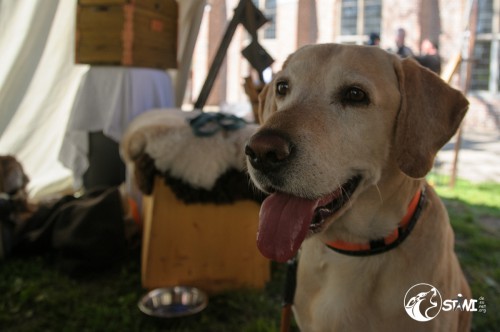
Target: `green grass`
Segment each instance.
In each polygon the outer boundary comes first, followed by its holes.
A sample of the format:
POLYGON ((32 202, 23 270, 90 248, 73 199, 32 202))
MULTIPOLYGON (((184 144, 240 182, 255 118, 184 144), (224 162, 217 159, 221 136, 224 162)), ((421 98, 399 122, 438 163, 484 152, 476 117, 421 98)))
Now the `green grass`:
POLYGON ((122 265, 98 275, 86 276, 76 279, 61 273, 47 262, 47 257, 13 258, 0 266, 0 331, 93 331, 248 331, 278 331, 281 287, 283 273, 282 266, 273 266, 273 279, 264 291, 246 290, 226 293, 210 297, 208 308, 196 316, 166 320, 148 317, 140 312, 137 307, 138 300, 146 291, 140 287, 140 267, 139 256, 136 252, 122 265))
MULTIPOLYGON (((446 180, 436 186, 437 192, 444 199, 456 237, 456 251, 472 290, 473 298, 484 297, 487 308, 487 313, 475 313, 473 317, 473 331, 497 331, 500 324, 500 316, 496 313, 500 312, 500 184, 492 183, 475 184, 462 180, 457 181, 454 188, 450 188, 446 180)), ((431 181, 436 179, 430 176, 431 181)))
MULTIPOLYGON (((24 258, 11 258, 0 263, 0 331, 18 331, 23 332, 58 331, 112 331, 124 332, 131 331, 223 331, 270 332, 279 330, 281 291, 283 283, 284 266, 276 263, 272 267, 272 279, 264 291, 246 290, 211 296, 206 310, 192 317, 164 320, 147 317, 137 309, 137 301, 146 291, 140 287, 140 267, 139 252, 133 252, 125 262, 103 273, 72 278, 58 271, 47 256, 24 258)), ((484 296, 488 313, 474 313, 473 331, 496 331, 500 325, 500 242, 500 184, 474 184, 460 180, 452 191, 445 185, 436 186, 438 193, 443 197, 456 233, 456 249, 463 268, 470 283, 474 298, 484 296)))

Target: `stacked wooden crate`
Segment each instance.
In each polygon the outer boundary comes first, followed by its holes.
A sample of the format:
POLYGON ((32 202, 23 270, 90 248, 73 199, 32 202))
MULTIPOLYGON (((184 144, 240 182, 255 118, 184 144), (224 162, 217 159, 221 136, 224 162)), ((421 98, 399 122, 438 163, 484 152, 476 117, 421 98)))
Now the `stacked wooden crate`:
POLYGON ((79 0, 77 12, 76 29, 76 47, 75 54, 77 63, 97 65, 113 65, 160 68, 177 68, 177 58, 178 5, 176 0, 79 0))

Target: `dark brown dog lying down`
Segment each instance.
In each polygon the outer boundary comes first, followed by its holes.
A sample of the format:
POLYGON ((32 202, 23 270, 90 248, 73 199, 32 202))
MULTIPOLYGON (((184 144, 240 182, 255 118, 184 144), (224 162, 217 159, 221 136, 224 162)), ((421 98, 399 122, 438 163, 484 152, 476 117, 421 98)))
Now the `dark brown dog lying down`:
POLYGON ((261 189, 270 194, 261 207, 258 247, 266 257, 279 261, 286 261, 298 254, 299 263, 294 308, 296 319, 302 331, 467 331, 470 325, 470 314, 465 311, 443 311, 438 315, 422 310, 412 318, 408 312, 419 308, 418 296, 409 299, 404 296, 413 285, 424 283, 434 286, 427 309, 435 308, 437 289, 445 300, 455 298, 460 294, 470 300, 470 291, 454 251, 454 235, 444 206, 424 178, 432 166, 435 154, 454 134, 466 112, 468 103, 463 95, 446 84, 438 77, 412 60, 403 60, 376 47, 325 44, 304 47, 289 57, 282 69, 260 95, 260 130, 252 136, 246 147, 248 169, 254 183, 261 189), (417 321, 420 317, 429 318, 426 322, 417 321))
POLYGON ((111 267, 126 253, 126 245, 133 245, 138 229, 131 219, 128 196, 125 191, 117 187, 91 189, 78 198, 71 195, 51 199, 35 204, 29 202, 27 191, 28 178, 20 162, 13 156, 0 156, 0 260, 15 256, 40 255, 48 252, 55 253, 53 262, 66 272, 80 275, 85 272, 101 270, 111 267))

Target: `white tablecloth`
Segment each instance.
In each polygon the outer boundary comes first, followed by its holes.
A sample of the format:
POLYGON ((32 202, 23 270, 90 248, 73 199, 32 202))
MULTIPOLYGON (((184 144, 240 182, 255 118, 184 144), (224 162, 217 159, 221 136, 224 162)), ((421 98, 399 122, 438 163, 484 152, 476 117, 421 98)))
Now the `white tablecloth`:
POLYGON ((173 107, 175 103, 172 81, 166 71, 143 68, 104 67, 91 67, 82 80, 72 110, 59 156, 59 160, 74 173, 75 187, 80 187, 82 183, 82 177, 88 167, 88 133, 99 131, 119 143, 129 123, 138 115, 151 109, 158 108, 173 107))

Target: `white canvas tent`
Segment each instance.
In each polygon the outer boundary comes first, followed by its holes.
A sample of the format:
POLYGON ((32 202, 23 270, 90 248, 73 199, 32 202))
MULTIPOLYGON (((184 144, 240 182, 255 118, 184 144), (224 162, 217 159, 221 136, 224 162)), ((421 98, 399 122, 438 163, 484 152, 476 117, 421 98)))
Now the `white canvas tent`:
MULTIPOLYGON (((71 171, 67 169, 59 162, 58 157, 75 96, 81 80, 89 66, 74 64, 74 48, 76 0, 0 0, 0 154, 13 154, 22 162, 31 180, 29 188, 31 197, 38 197, 72 187, 73 183, 71 171)), ((179 13, 178 70, 171 73, 174 79, 177 105, 182 102, 195 43, 203 14, 205 0, 179 0, 179 13)))

